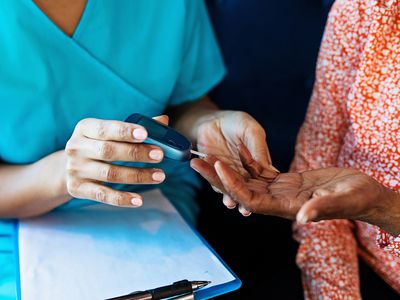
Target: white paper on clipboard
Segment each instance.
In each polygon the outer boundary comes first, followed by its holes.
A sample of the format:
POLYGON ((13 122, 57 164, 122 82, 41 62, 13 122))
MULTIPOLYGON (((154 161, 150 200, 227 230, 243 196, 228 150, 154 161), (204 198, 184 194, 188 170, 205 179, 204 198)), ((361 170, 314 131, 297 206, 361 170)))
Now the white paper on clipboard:
POLYGON ((186 223, 176 210, 158 189, 145 194, 145 205, 138 209, 126 209, 102 205, 94 205, 79 209, 55 211, 39 218, 21 221, 19 227, 20 296, 22 300, 40 300, 102 299, 114 297, 135 291, 152 288, 184 279, 193 280, 212 280, 211 286, 223 284, 235 280, 233 275, 186 223))

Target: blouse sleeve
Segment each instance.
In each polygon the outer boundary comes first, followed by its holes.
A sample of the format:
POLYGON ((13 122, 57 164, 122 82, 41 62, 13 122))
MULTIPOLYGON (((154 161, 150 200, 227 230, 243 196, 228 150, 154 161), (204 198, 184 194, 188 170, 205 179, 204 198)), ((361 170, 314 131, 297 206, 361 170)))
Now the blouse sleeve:
POLYGON ((217 43, 210 21, 205 4, 203 0, 186 0, 186 11, 185 32, 180 70, 177 81, 170 100, 170 105, 178 105, 191 100, 196 100, 205 95, 209 90, 220 82, 224 77, 226 72, 222 56, 217 43))
MULTIPOLYGON (((345 134, 349 126, 345 100, 353 79, 352 75, 357 63, 357 55, 349 56, 356 51, 346 51, 345 47, 352 44, 346 35, 348 29, 343 21, 345 17, 342 13, 348 11, 349 1, 337 1, 331 11, 320 50, 317 66, 316 80, 313 93, 304 123, 299 133, 296 146, 296 153, 292 166, 292 170, 298 172, 313 169, 337 166, 337 160, 345 134)), ((297 256, 297 263, 301 270, 306 299, 360 299, 358 271, 357 248, 353 232, 353 224, 346 220, 332 220, 302 225, 294 224, 294 237, 300 244, 297 256)))
POLYGON ((396 236, 394 236, 381 229, 377 227, 378 232, 377 233, 377 239, 376 239, 378 246, 387 252, 398 257, 400 257, 400 235, 396 236))

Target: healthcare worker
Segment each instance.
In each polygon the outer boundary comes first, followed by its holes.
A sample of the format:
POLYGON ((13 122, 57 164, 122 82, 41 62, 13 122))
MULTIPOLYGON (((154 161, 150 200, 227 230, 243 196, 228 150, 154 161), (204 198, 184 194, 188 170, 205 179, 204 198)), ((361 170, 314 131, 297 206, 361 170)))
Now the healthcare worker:
MULTIPOLYGON (((122 122, 130 114, 136 112, 151 116, 162 115, 168 110, 172 125, 195 142, 201 150, 213 154, 223 160, 239 162, 235 148, 238 143, 246 144, 254 156, 266 167, 270 162, 264 131, 255 120, 245 113, 228 111, 219 111, 213 103, 205 97, 206 93, 224 77, 225 69, 208 18, 203 1, 199 0, 118 0, 28 0, 0 2, 0 121, 0 258, 0 299, 15 299, 16 268, 14 243, 15 233, 13 219, 40 215, 55 209, 73 209, 97 201, 129 208, 141 206, 144 200, 140 193, 144 184, 160 188, 188 220, 193 222, 197 206, 192 202, 198 182, 188 165, 165 160, 160 148, 141 143, 147 136, 146 128, 122 122), (90 202, 73 198, 95 200, 90 202)), ((159 120, 167 124, 167 116, 160 116, 159 120)))

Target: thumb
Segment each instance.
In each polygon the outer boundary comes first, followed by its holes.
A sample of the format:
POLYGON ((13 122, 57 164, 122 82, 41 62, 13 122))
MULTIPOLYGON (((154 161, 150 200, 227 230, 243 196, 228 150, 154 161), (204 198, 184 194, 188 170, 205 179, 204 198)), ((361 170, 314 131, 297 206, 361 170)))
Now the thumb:
POLYGON ((342 218, 346 218, 345 212, 346 210, 346 201, 342 201, 344 197, 335 195, 329 194, 327 195, 319 196, 311 198, 310 200, 303 204, 298 212, 296 217, 296 221, 303 224, 313 221, 325 220, 332 219, 342 218))
POLYGON ((153 118, 153 119, 163 124, 168 126, 169 122, 169 118, 168 115, 162 115, 154 117, 153 118))
POLYGON ((271 173, 275 173, 276 176, 279 172, 272 164, 271 156, 269 150, 266 139, 266 135, 265 132, 259 124, 251 126, 249 130, 248 134, 245 135, 244 144, 248 149, 252 157, 261 165, 264 170, 268 170, 271 173))

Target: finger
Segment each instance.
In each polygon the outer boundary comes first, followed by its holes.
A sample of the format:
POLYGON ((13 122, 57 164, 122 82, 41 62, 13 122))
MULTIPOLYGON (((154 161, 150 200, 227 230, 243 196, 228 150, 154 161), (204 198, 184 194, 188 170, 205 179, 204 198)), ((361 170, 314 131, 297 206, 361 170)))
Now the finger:
POLYGON ((159 116, 153 117, 153 119, 163 124, 164 125, 168 126, 169 122, 169 118, 168 115, 161 115, 159 116))
POLYGON ((140 143, 144 141, 147 137, 147 132, 145 128, 139 125, 125 122, 89 118, 80 121, 77 125, 77 129, 80 134, 91 139, 101 140, 108 141, 119 141, 135 143, 140 143))
POLYGON ((143 199, 141 195, 135 193, 131 193, 114 190, 110 188, 94 182, 90 181, 71 181, 68 185, 68 190, 71 195, 76 198, 93 200, 99 202, 105 203, 110 205, 124 207, 140 207, 143 203, 143 199))
POLYGON ((251 215, 253 213, 242 206, 240 205, 239 204, 239 209, 238 209, 241 214, 245 217, 247 217, 251 215))
POLYGON ((237 203, 231 199, 228 195, 224 194, 223 197, 223 204, 229 209, 234 209, 237 205, 237 203))
POLYGON ((223 185, 213 166, 203 159, 195 158, 190 161, 190 164, 192 168, 196 171, 214 187, 221 191, 222 193, 226 193, 223 185))
POLYGON ((268 168, 264 168, 261 164, 254 160, 251 154, 245 145, 241 144, 238 147, 239 156, 242 164, 244 168, 248 171, 253 178, 257 178, 262 177, 271 180, 272 180, 280 173, 276 171, 278 170, 271 169, 269 165, 268 168))
POLYGON ((129 184, 158 184, 164 181, 166 177, 164 172, 160 169, 154 168, 135 168, 105 163, 97 161, 87 161, 78 171, 76 175, 81 178, 85 178, 93 180, 112 183, 129 184))
POLYGON ((266 135, 264 129, 257 123, 251 126, 246 133, 244 141, 246 146, 254 159, 266 170, 270 170, 278 174, 279 172, 272 164, 271 156, 269 150, 266 139, 266 135))
POLYGON ((115 161, 138 162, 158 163, 162 161, 164 157, 163 150, 159 147, 153 145, 125 143, 109 141, 102 141, 91 139, 85 139, 80 143, 78 150, 79 154, 88 158, 105 161, 115 161))
POLYGON ((319 196, 311 198, 311 199, 303 204, 296 216, 296 219, 299 223, 304 224, 308 222, 315 221, 331 219, 342 218, 347 218, 346 207, 346 203, 345 199, 341 196, 323 193, 325 196, 319 196))
POLYGON ((259 211, 265 214, 280 215, 281 213, 281 208, 278 202, 272 201, 272 196, 266 193, 267 192, 256 195, 253 191, 249 190, 245 182, 242 177, 226 165, 220 161, 217 161, 215 165, 215 169, 225 189, 227 194, 236 202, 240 204, 244 208, 248 211, 252 211, 256 212, 259 211))
POLYGON ((220 161, 217 161, 214 166, 216 172, 221 182, 224 187, 227 194, 236 202, 243 204, 243 202, 251 202, 253 195, 252 191, 247 188, 243 179, 238 174, 225 164, 220 161))

